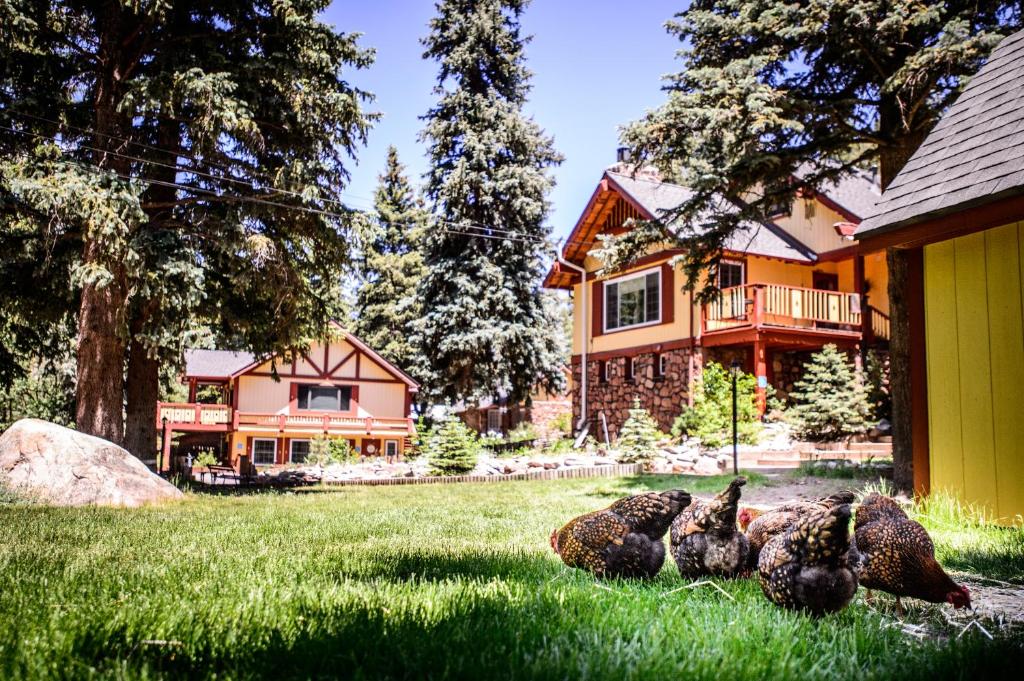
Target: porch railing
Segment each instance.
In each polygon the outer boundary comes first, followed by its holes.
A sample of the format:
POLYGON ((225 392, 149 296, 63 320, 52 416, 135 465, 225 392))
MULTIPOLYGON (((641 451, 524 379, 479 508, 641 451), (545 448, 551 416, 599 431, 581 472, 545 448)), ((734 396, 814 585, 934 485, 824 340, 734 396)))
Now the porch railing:
POLYGON ((232 429, 279 430, 294 429, 310 431, 335 432, 376 432, 411 433, 413 429, 411 418, 366 417, 324 414, 279 414, 236 411, 226 405, 185 404, 181 403, 159 403, 157 413, 157 425, 161 426, 164 418, 175 425, 224 426, 232 429))
POLYGON ((868 325, 865 330, 865 334, 871 340, 880 340, 889 341, 891 337, 891 326, 890 317, 876 308, 868 306, 868 325))
POLYGON ((702 312, 702 331, 708 333, 742 327, 767 325, 798 328, 839 329, 859 330, 862 324, 859 295, 855 293, 831 291, 771 284, 757 283, 723 289, 718 299, 704 305, 702 312))

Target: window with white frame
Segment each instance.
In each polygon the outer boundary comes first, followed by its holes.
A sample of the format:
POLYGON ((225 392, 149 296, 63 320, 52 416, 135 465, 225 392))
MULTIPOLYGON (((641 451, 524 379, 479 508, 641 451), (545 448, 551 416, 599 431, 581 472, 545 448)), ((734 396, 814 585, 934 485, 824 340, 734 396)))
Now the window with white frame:
POLYGON ((351 407, 352 386, 337 386, 299 385, 297 389, 297 401, 296 408, 300 410, 331 411, 349 411, 351 407))
POLYGON ((625 359, 625 375, 628 381, 635 381, 636 377, 636 363, 635 358, 627 356, 625 359))
POLYGON ((276 461, 277 440, 273 438, 255 438, 252 442, 252 461, 254 465, 273 465, 276 461))
POLYGON ((719 262, 718 281, 719 290, 743 285, 745 278, 745 265, 743 261, 727 260, 723 260, 719 262))
POLYGON ((389 457, 393 457, 397 456, 398 452, 398 442, 395 440, 385 440, 385 456, 389 457))
POLYGON ((603 360, 600 364, 600 371, 601 373, 600 378, 602 383, 606 383, 610 382, 611 376, 611 363, 603 360))
POLYGON ((291 463, 305 463, 309 457, 310 451, 310 440, 300 440, 294 439, 290 440, 289 451, 289 459, 291 463))
POLYGON ((500 433, 502 429, 501 424, 501 414, 500 409, 494 408, 488 410, 487 415, 487 428, 488 432, 493 432, 500 433))
POLYGON ((667 355, 661 354, 655 355, 654 368, 655 374, 657 378, 661 378, 665 376, 667 372, 668 359, 667 355))
POLYGON ((605 282, 604 289, 604 331, 610 331, 651 324, 659 323, 661 315, 661 284, 660 269, 628 275, 605 282))

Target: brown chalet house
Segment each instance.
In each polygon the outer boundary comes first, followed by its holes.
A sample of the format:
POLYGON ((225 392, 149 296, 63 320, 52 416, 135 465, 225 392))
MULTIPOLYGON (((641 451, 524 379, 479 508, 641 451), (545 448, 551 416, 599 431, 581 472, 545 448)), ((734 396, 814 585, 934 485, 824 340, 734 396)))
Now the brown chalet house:
POLYGON ((410 416, 412 396, 418 389, 417 382, 336 323, 327 338, 312 343, 307 351, 294 356, 259 357, 243 352, 198 349, 186 351, 186 370, 182 379, 189 387, 188 403, 158 403, 157 425, 162 434, 163 449, 159 467, 170 468, 172 435, 178 434, 186 444, 211 446, 225 463, 244 473, 258 467, 304 463, 314 437, 344 438, 358 456, 401 456, 415 428, 410 416), (200 395, 214 395, 213 399, 199 400, 200 395))
POLYGON ((574 302, 572 372, 574 429, 587 425, 594 437, 616 437, 635 395, 666 431, 691 397, 691 386, 706 361, 716 361, 728 367, 735 360, 757 377, 760 409, 764 411, 766 387, 772 384, 782 398, 791 390, 810 354, 831 342, 849 351, 873 346, 886 350, 889 334, 886 260, 883 253, 860 255, 851 235, 879 198, 879 188, 867 174, 857 173, 815 192, 803 192, 790 206, 781 206, 769 222, 744 225, 727 246, 718 277, 722 295, 716 302, 700 305, 683 288, 685 273, 669 261, 682 252, 666 247, 653 249, 626 270, 610 275, 601 274, 602 263, 589 252, 601 246, 597 235, 623 233, 627 219, 655 219, 686 200, 688 188, 661 180, 654 170, 636 171, 621 162, 605 171, 560 254, 544 280, 545 288, 569 290, 574 302))

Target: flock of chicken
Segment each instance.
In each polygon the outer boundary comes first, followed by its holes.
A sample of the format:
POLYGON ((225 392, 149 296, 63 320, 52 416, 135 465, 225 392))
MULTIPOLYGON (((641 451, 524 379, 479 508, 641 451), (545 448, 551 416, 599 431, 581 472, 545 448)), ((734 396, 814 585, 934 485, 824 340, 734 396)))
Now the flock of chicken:
POLYGON ((763 592, 774 604, 819 615, 839 611, 852 600, 858 586, 883 591, 895 595, 898 612, 903 613, 899 597, 912 597, 935 603, 949 603, 955 608, 971 606, 968 588, 954 583, 934 558, 934 546, 924 527, 909 518, 897 502, 876 492, 868 495, 857 507, 852 538, 848 527, 855 495, 847 490, 815 501, 786 503, 767 512, 738 507, 745 478, 738 477, 710 501, 695 500, 685 491, 650 492, 620 499, 607 508, 579 516, 551 534, 551 546, 568 566, 587 570, 601 577, 649 578, 656 575, 665 561, 664 534, 670 530, 670 550, 682 576, 693 579, 705 576, 742 577, 757 571, 763 592))

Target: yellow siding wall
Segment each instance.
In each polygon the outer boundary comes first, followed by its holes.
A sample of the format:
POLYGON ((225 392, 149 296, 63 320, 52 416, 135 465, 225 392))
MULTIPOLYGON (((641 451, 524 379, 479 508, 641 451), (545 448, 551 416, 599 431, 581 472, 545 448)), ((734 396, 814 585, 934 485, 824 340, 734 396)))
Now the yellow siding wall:
POLYGON ((931 489, 950 490, 970 502, 983 505, 1005 521, 1024 512, 1024 425, 1021 390, 1024 385, 1024 275, 1024 223, 1017 223, 924 247, 927 368, 931 489))
POLYGON ((835 223, 848 221, 844 217, 819 201, 815 201, 814 217, 805 218, 804 199, 797 199, 793 205, 791 215, 777 218, 773 221, 801 242, 816 252, 821 253, 850 246, 852 242, 845 240, 837 234, 834 228, 835 223))

